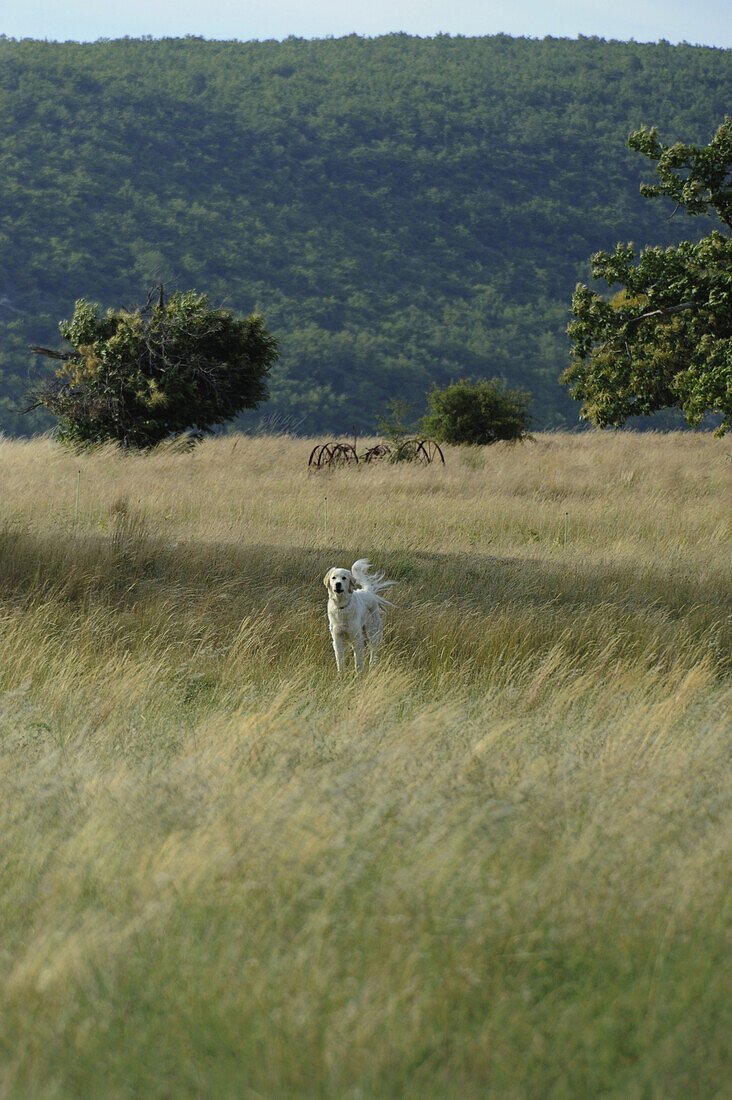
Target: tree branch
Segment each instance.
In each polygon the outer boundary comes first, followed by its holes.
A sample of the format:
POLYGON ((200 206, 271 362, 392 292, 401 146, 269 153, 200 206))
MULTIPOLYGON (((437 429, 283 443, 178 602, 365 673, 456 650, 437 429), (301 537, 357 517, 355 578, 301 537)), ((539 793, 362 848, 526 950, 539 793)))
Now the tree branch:
POLYGON ((640 315, 625 322, 621 329, 606 340, 598 350, 603 351, 621 339, 629 361, 632 364, 632 354, 628 339, 629 329, 652 317, 660 317, 675 314, 695 308, 696 303, 690 300, 674 306, 660 308, 640 315))
POLYGON ((51 358, 66 361, 82 358, 81 353, 77 352, 59 352, 45 347, 34 345, 29 345, 29 349, 38 354, 51 358))
POLYGON ((630 319, 625 324, 626 331, 630 326, 634 326, 646 319, 671 315, 695 308, 696 303, 690 300, 674 306, 665 307, 651 311, 630 319))

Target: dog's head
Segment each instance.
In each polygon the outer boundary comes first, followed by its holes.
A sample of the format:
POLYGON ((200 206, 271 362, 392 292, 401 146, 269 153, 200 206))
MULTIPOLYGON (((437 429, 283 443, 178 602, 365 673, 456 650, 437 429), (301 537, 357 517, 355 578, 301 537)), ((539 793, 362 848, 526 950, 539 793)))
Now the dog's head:
POLYGON ((336 597, 352 593, 354 589, 353 577, 350 570, 334 567, 329 570, 324 577, 323 582, 330 594, 336 597))

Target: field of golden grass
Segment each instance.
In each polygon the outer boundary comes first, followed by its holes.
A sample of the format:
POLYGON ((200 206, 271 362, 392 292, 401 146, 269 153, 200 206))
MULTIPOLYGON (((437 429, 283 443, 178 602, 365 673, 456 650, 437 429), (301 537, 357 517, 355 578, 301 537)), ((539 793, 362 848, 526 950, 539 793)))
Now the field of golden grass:
POLYGON ((730 1095, 730 743, 732 703, 732 454, 726 441, 699 434, 539 435, 534 444, 448 451, 445 469, 384 466, 308 475, 309 440, 224 436, 185 452, 169 446, 143 456, 107 449, 79 457, 46 439, 0 442, 3 493, 0 536, 0 1095, 13 1098, 128 1097, 526 1097, 719 1098, 730 1095), (364 556, 397 581, 379 667, 337 678, 325 619, 324 571, 364 556))

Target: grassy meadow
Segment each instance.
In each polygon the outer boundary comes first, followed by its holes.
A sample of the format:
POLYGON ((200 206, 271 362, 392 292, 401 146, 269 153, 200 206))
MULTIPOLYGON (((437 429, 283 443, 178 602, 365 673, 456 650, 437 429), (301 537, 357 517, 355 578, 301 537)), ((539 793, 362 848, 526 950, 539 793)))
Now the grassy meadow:
POLYGON ((186 451, 167 446, 145 456, 106 450, 78 457, 45 438, 0 442, 0 1096, 13 1098, 500 1097, 721 1098, 732 1094, 730 983, 732 542, 730 442, 699 434, 541 434, 533 444, 447 451, 445 469, 379 466, 308 474, 308 440, 225 436, 186 451), (397 581, 378 667, 337 677, 325 617, 324 572, 364 556, 397 581))

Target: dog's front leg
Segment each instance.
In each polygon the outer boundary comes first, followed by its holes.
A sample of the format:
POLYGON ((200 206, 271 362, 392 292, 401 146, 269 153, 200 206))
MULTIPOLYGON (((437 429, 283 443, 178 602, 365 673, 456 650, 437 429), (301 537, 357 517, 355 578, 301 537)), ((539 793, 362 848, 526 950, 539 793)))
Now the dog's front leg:
POLYGON ((332 640, 336 663, 338 672, 341 672, 343 668, 345 648, 343 636, 333 631, 332 636, 332 640))

